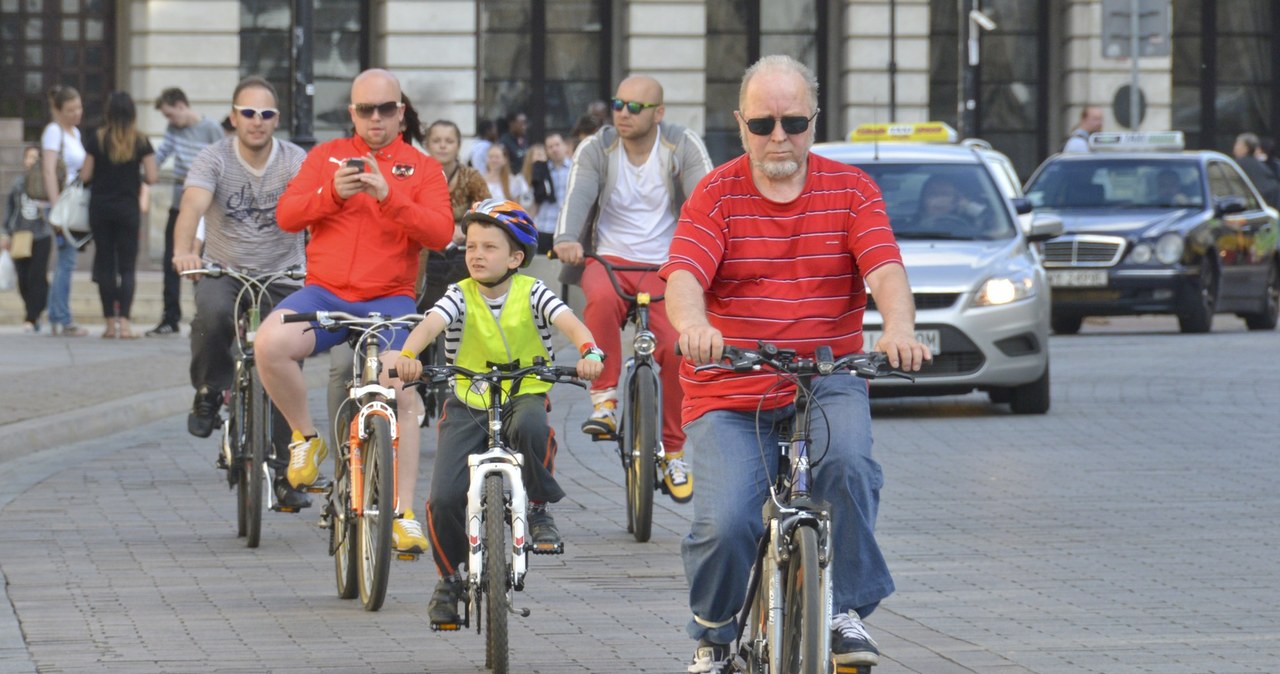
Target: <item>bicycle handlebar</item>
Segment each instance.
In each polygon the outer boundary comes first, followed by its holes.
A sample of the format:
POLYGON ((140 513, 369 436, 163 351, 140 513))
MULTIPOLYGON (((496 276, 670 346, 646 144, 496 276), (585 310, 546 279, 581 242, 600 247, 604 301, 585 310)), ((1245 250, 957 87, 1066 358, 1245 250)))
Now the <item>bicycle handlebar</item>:
POLYGON ((282 323, 308 322, 316 324, 316 328, 331 331, 354 327, 371 327, 379 325, 413 325, 422 320, 423 315, 418 313, 407 314, 397 317, 390 317, 377 313, 372 313, 366 316, 359 316, 342 311, 317 311, 282 315, 282 323))
POLYGON ((847 371, 861 378, 872 379, 883 377, 895 377, 914 382, 915 377, 907 373, 895 370, 889 364, 886 354, 879 352, 849 354, 838 358, 834 357, 829 346, 818 347, 813 358, 799 357, 794 349, 781 349, 770 343, 759 341, 757 350, 724 345, 722 360, 728 362, 713 363, 696 367, 695 371, 718 369, 740 372, 759 370, 763 365, 779 372, 802 375, 827 375, 842 371, 847 371))
POLYGON ((224 276, 228 276, 246 283, 256 283, 265 285, 279 279, 300 280, 305 280, 305 270, 296 266, 292 266, 284 270, 253 276, 232 268, 213 263, 203 268, 178 272, 182 276, 206 275, 212 278, 218 278, 224 276))
MULTIPOLYGON (((420 380, 435 383, 441 383, 454 376, 462 376, 471 380, 485 381, 497 386, 504 381, 514 381, 531 375, 541 380, 554 383, 566 383, 586 388, 586 383, 577 378, 577 371, 575 367, 549 364, 545 362, 536 362, 532 365, 512 370, 500 370, 498 365, 486 371, 479 372, 455 365, 424 366, 420 380)), ((395 368, 389 368, 388 375, 393 378, 399 378, 395 368)))
MULTIPOLYGON (((584 257, 593 259, 600 263, 605 269, 611 284, 619 296, 629 302, 636 302, 636 296, 625 293, 618 283, 615 272, 619 271, 640 272, 657 272, 662 265, 616 265, 594 252, 584 252, 584 257)), ((665 295, 650 296, 650 303, 656 303, 662 301, 665 295)), ((554 251, 548 251, 547 256, 551 259, 558 259, 554 251)))

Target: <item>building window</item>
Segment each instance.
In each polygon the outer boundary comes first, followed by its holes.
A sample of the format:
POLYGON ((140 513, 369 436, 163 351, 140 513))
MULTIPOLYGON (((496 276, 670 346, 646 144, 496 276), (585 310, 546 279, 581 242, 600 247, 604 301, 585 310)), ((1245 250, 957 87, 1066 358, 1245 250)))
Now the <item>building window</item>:
MULTIPOLYGON (((746 69, 763 55, 779 54, 791 56, 813 70, 822 88, 832 86, 832 80, 827 75, 827 29, 832 13, 827 0, 707 0, 706 85, 706 144, 713 162, 718 164, 743 153, 742 146, 733 112, 737 109, 741 79, 746 69)), ((817 119, 815 139, 827 139, 828 120, 838 118, 839 110, 824 110, 817 119)), ((826 90, 820 92, 821 100, 833 100, 826 90)))
POLYGON ((37 141, 43 128, 50 120, 47 92, 55 85, 70 85, 80 92, 84 109, 83 128, 100 126, 107 95, 114 89, 115 48, 114 39, 115 3, 104 0, 62 0, 58 2, 27 0, 0 0, 0 92, 0 118, 23 118, 24 140, 37 141))
POLYGON ((1172 127, 1184 131, 1188 147, 1220 150, 1229 153, 1239 132, 1254 132, 1266 137, 1275 134, 1280 127, 1279 93, 1273 84, 1280 47, 1274 39, 1280 17, 1269 0, 1233 0, 1229 3, 1212 0, 1175 0, 1172 6, 1173 46, 1172 84, 1172 127))
MULTIPOLYGON (((313 53, 315 136, 320 141, 347 135, 351 126, 347 107, 352 79, 368 66, 368 41, 367 34, 368 0, 314 0, 313 53)), ((278 104, 284 119, 281 130, 290 131, 292 105, 291 29, 293 22, 293 0, 240 0, 241 12, 240 49, 240 76, 261 75, 276 87, 280 99, 278 104)))
MULTIPOLYGON (((969 134, 988 141, 998 150, 1009 156, 1021 176, 1027 177, 1051 151, 1047 127, 1047 92, 1043 84, 1047 79, 1047 0, 982 0, 982 11, 997 23, 997 30, 982 33, 980 44, 980 63, 977 73, 978 92, 975 129, 969 134)), ((932 0, 931 5, 929 118, 957 125, 959 68, 957 53, 959 36, 957 3, 953 0, 932 0)))
POLYGON ((532 142, 538 142, 550 131, 567 132, 591 102, 611 96, 610 69, 611 3, 607 0, 483 0, 479 5, 481 79, 478 108, 480 117, 498 121, 501 129, 506 116, 524 111, 530 124, 527 133, 532 142))

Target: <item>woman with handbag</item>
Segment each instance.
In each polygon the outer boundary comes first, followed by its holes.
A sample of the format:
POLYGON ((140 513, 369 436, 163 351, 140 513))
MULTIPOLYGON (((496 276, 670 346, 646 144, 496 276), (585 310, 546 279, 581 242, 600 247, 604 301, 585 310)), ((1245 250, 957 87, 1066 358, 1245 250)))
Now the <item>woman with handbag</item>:
MULTIPOLYGON (((51 251, 52 233, 44 217, 44 213, 39 203, 26 194, 26 174, 16 180, 8 196, 6 213, 0 247, 10 251, 16 268, 18 289, 24 303, 25 311, 23 333, 34 333, 40 331, 40 317, 46 307, 48 295, 47 267, 51 251)), ((39 165, 40 146, 30 145, 24 149, 24 168, 29 170, 39 165)))
MULTIPOLYGON (((86 157, 78 127, 84 111, 78 90, 68 86, 55 86, 48 93, 53 120, 44 128, 41 139, 40 181, 27 179, 27 195, 43 202, 45 208, 56 202, 64 189, 76 179, 86 157)), ((77 249, 74 240, 62 232, 55 232, 56 265, 47 300, 51 335, 84 336, 88 332, 73 322, 70 308, 71 277, 76 264, 77 249)))
POLYGON ((138 337, 131 329, 129 318, 134 293, 141 218, 139 198, 142 183, 154 184, 158 173, 153 149, 148 139, 136 128, 136 105, 128 93, 116 90, 107 99, 104 126, 85 137, 86 159, 80 174, 83 182, 90 184, 89 223, 96 244, 92 279, 98 284, 106 327, 102 337, 107 338, 131 339, 138 337))

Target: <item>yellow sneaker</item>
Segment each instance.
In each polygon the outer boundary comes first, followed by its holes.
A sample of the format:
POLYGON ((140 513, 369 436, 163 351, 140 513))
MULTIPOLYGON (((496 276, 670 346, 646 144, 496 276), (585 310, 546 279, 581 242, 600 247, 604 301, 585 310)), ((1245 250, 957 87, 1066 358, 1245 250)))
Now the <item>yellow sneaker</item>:
POLYGON ((320 463, 327 457, 328 451, 323 439, 318 436, 305 439, 299 431, 293 431, 292 440, 289 446, 290 454, 290 462, 287 472, 288 481, 295 489, 311 485, 317 479, 320 463))
POLYGON ((692 499, 693 483, 693 477, 683 457, 683 451, 665 454, 661 462, 661 466, 664 477, 664 481, 667 492, 677 503, 685 503, 692 499))
POLYGON ((617 400, 606 400, 594 406, 593 414, 582 424, 581 429, 584 433, 592 435, 605 435, 615 433, 617 426, 616 418, 617 412, 617 400))
POLYGON ((412 510, 406 510, 401 517, 394 520, 392 534, 392 545, 399 552, 418 554, 426 552, 429 547, 429 543, 423 532, 421 525, 416 519, 412 510))

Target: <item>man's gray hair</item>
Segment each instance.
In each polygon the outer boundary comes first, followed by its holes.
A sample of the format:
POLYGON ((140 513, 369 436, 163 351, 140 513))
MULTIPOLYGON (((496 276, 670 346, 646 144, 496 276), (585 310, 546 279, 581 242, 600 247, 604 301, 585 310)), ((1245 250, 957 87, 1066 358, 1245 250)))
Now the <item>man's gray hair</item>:
POLYGON ((762 57, 745 71, 740 87, 739 102, 740 111, 745 103, 745 97, 748 85, 751 80, 755 75, 764 70, 785 70, 800 76, 805 82, 811 111, 816 111, 818 107, 819 89, 818 81, 813 71, 804 64, 790 56, 774 54, 762 57))

